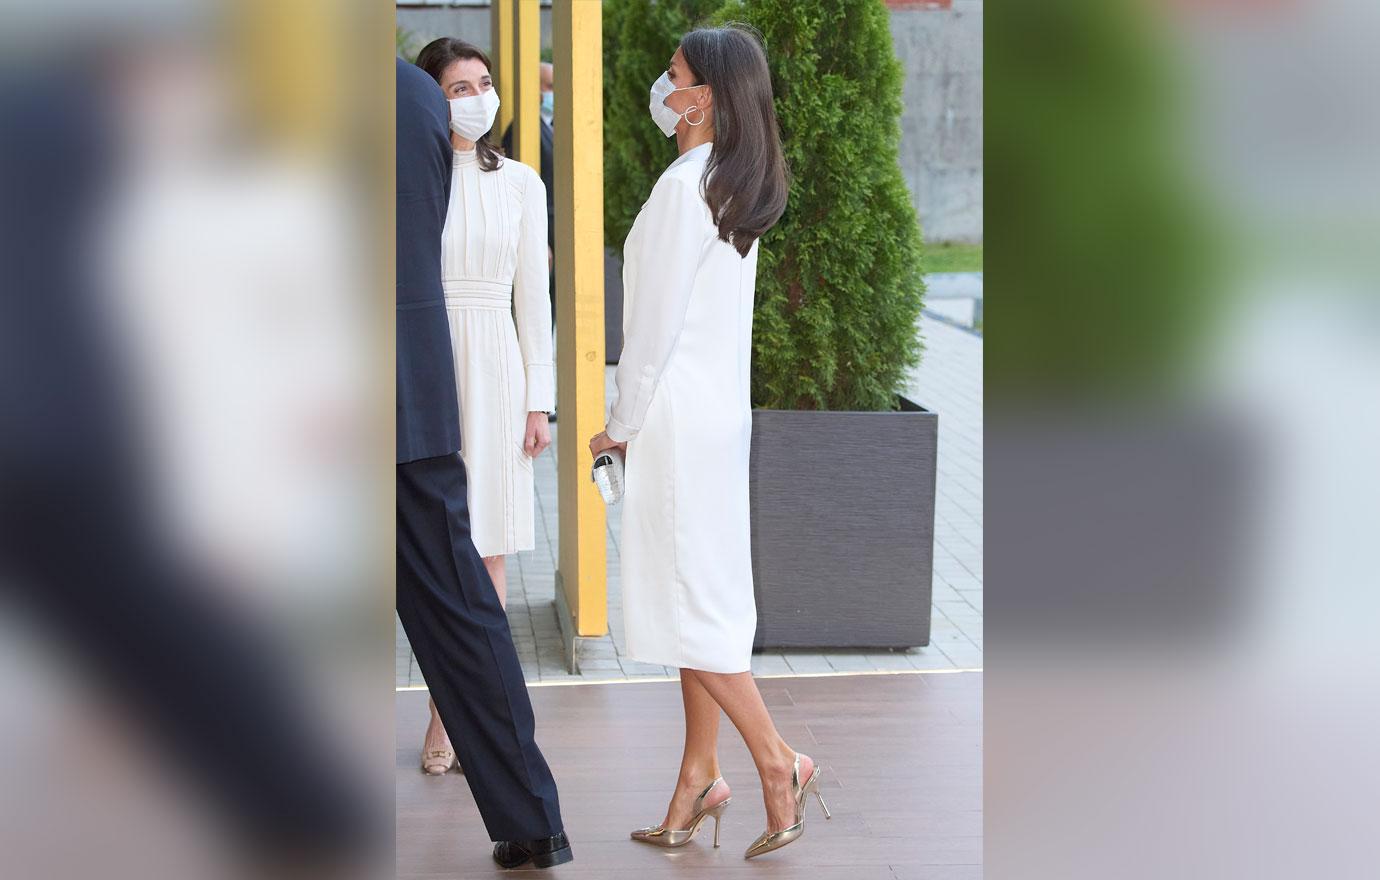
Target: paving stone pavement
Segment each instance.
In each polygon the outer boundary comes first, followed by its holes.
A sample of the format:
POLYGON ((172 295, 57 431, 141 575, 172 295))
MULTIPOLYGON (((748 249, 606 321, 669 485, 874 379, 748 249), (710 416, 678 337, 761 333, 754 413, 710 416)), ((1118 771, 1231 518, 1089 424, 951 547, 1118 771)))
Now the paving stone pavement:
MULTIPOLYGON (((932 636, 930 646, 902 651, 871 653, 864 651, 776 651, 754 655, 753 672, 759 675, 982 668, 983 634, 983 338, 942 321, 922 316, 917 328, 926 346, 921 366, 910 375, 906 395, 940 415, 934 559, 932 636)), ((555 444, 536 461, 536 548, 508 558, 508 618, 527 681, 548 683, 612 680, 650 680, 676 678, 676 669, 637 662, 625 656, 619 575, 620 507, 610 509, 608 533, 609 634, 582 647, 581 675, 571 675, 563 665, 560 633, 554 605, 554 574, 558 553, 555 444)), ((396 638, 396 684, 401 687, 425 684, 399 623, 396 638)), ((612 367, 606 368, 607 398, 612 399, 612 367)))

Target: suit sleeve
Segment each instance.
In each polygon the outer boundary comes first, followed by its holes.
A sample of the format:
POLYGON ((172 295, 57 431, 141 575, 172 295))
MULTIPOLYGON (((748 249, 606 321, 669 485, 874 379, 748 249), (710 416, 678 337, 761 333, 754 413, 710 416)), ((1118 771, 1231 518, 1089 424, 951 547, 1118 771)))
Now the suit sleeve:
POLYGON ((555 405, 552 325, 547 246, 547 221, 545 188, 536 172, 530 172, 526 177, 514 283, 514 314, 526 378, 526 411, 531 412, 551 412, 555 405))
POLYGON ((707 210, 696 181, 667 175, 656 184, 646 206, 645 232, 639 246, 640 270, 634 281, 636 288, 627 292, 628 310, 623 350, 615 374, 617 393, 606 429, 609 438, 622 443, 637 435, 682 331, 706 241, 704 214, 707 210))

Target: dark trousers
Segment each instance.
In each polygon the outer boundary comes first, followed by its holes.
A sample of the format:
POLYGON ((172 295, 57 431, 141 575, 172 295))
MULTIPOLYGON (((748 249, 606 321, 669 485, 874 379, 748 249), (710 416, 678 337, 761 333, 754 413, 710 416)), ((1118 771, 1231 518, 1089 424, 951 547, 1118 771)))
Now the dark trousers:
POLYGON ((397 612, 457 754, 491 840, 529 840, 554 836, 563 830, 555 781, 534 739, 534 717, 505 613, 470 536, 465 467, 458 454, 400 464, 396 468, 397 539, 397 612))

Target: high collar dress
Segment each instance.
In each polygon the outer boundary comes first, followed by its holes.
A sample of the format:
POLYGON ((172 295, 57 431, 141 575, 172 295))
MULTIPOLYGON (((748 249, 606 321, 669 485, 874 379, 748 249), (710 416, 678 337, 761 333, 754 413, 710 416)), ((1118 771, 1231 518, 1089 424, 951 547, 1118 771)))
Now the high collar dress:
POLYGON ((750 369, 757 244, 744 257, 720 239, 701 191, 701 181, 713 144, 706 144, 683 153, 660 177, 631 229, 624 246, 624 346, 615 375, 617 394, 606 429, 612 439, 628 442, 621 533, 621 580, 626 654, 643 662, 721 673, 749 672, 756 623, 750 543, 749 460, 751 436, 750 369))
POLYGON ((450 198, 443 235, 442 280, 453 348, 462 437, 461 455, 466 465, 472 540, 481 556, 506 555, 535 547, 533 462, 522 447, 528 413, 554 410, 554 387, 551 301, 549 295, 545 188, 537 172, 520 162, 505 159, 496 171, 483 171, 474 150, 454 152, 450 198))

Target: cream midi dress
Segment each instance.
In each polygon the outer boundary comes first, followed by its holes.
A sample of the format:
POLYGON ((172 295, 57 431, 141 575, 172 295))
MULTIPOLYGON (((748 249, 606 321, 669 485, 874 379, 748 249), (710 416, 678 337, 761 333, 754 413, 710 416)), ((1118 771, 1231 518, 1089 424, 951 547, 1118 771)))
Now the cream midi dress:
POLYGON ((552 320, 549 294, 545 188, 537 172, 517 161, 503 160, 497 171, 482 171, 475 150, 454 152, 449 208, 443 234, 442 277, 453 349, 462 434, 461 454, 467 470, 469 513, 473 543, 481 556, 498 556, 535 548, 533 463, 522 447, 528 412, 550 412, 554 407, 552 320))
POLYGON ((617 391, 606 430, 611 439, 628 442, 622 518, 621 574, 627 654, 643 662, 721 673, 749 671, 756 620, 751 564, 748 471, 751 434, 750 362, 757 247, 755 243, 746 258, 720 239, 699 185, 713 144, 688 150, 664 171, 631 229, 624 246, 624 346, 615 376, 617 391))

